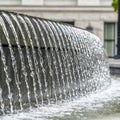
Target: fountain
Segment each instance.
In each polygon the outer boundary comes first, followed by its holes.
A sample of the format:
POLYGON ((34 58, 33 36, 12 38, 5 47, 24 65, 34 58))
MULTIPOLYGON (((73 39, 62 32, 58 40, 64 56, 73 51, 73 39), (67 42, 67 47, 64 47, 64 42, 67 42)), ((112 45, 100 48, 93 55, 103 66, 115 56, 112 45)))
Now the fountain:
POLYGON ((101 40, 93 34, 86 31, 69 25, 35 17, 33 17, 12 12, 0 11, 0 67, 0 114, 12 113, 18 110, 22 110, 27 108, 38 107, 53 103, 57 104, 60 101, 71 100, 76 97, 85 95, 92 92, 108 86, 110 82, 109 69, 108 71, 109 66, 108 66, 102 45, 101 40))

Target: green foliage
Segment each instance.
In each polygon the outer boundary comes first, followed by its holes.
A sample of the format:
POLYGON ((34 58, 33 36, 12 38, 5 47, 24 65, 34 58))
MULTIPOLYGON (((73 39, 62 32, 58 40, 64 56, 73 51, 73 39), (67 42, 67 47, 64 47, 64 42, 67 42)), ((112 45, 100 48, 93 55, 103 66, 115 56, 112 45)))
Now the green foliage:
POLYGON ((117 11, 118 9, 118 0, 113 0, 112 5, 114 9, 114 11, 117 11))

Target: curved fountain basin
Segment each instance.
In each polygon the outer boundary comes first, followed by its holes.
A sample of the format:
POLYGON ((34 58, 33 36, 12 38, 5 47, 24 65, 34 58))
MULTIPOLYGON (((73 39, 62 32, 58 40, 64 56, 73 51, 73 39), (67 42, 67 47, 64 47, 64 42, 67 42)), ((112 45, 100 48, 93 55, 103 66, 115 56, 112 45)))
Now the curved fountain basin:
POLYGON ((47 104, 53 102, 57 103, 59 99, 60 100, 72 99, 72 97, 80 96, 81 95, 85 95, 89 93, 105 87, 109 85, 110 81, 109 76, 108 64, 107 64, 101 40, 93 34, 81 29, 77 28, 64 24, 39 18, 29 16, 5 11, 0 11, 0 32, 1 36, 0 41, 0 78, 0 94, 1 110, 1 114, 4 113, 14 112, 17 108, 21 110, 25 108, 47 104))

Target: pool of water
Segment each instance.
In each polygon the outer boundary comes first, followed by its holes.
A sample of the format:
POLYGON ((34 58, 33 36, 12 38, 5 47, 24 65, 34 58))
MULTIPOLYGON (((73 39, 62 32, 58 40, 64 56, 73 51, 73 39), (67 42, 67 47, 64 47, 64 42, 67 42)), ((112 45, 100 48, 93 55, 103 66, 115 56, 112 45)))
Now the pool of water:
POLYGON ((53 104, 44 106, 37 109, 36 108, 32 108, 30 111, 26 110, 27 111, 18 112, 13 114, 1 116, 0 119, 1 120, 120 120, 120 77, 116 76, 111 76, 112 80, 111 84, 107 89, 95 92, 84 97, 77 98, 72 101, 66 101, 63 103, 53 104))

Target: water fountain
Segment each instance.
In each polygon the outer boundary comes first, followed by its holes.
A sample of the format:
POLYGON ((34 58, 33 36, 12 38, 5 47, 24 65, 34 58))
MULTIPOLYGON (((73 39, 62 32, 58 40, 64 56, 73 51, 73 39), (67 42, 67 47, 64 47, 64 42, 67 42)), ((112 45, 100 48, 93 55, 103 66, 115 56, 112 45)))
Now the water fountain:
POLYGON ((101 40, 93 34, 81 29, 72 26, 57 22, 29 16, 11 12, 0 11, 0 66, 0 114, 12 113, 18 110, 22 110, 26 108, 38 107, 53 103, 57 104, 60 101, 71 100, 76 97, 85 95, 92 92, 108 86, 110 82, 108 66, 102 45, 101 40))

